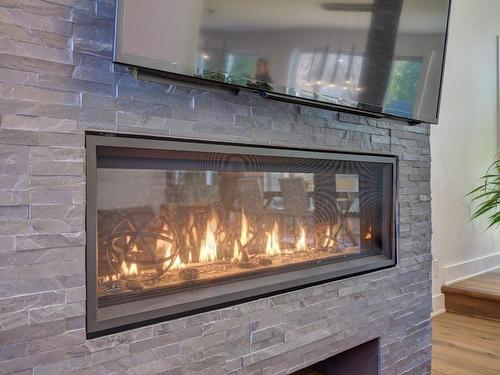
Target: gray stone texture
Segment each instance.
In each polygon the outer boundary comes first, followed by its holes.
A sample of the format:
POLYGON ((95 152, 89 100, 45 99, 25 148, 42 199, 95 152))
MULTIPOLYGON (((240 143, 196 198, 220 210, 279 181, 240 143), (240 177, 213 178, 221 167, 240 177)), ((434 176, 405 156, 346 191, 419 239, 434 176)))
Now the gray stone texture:
POLYGON ((380 337, 381 374, 422 374, 430 372, 431 344, 431 229, 429 125, 411 127, 402 122, 368 118, 267 100, 246 92, 237 96, 209 90, 134 80, 123 67, 111 63, 114 0, 18 0, 0 2, 0 374, 254 374, 287 374, 374 338, 380 337), (399 182, 400 226, 398 267, 300 290, 231 307, 90 340, 85 337, 85 155, 84 133, 88 128, 127 133, 355 152, 387 153, 399 156, 399 182))

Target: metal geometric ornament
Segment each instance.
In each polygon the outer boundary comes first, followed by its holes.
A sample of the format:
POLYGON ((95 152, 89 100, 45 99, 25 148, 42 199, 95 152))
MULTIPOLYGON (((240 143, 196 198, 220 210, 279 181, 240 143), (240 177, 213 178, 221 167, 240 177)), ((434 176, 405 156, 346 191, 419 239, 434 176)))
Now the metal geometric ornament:
POLYGON ((115 273, 120 274, 123 279, 143 282, 157 279, 163 275, 171 268, 179 254, 178 240, 175 231, 164 216, 159 216, 141 222, 137 221, 133 214, 126 214, 114 227, 106 242, 106 254, 109 265, 115 273))

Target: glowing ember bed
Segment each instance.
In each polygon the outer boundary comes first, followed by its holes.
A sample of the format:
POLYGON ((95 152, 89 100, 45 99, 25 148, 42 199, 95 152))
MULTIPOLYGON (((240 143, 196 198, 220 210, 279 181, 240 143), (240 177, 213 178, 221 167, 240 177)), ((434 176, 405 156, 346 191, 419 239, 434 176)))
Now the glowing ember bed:
POLYGON ((88 248, 87 255, 88 330, 90 336, 121 328, 207 309, 385 267, 395 265, 395 157, 385 156, 340 154, 331 152, 152 139, 87 135, 88 160, 87 217, 88 248))

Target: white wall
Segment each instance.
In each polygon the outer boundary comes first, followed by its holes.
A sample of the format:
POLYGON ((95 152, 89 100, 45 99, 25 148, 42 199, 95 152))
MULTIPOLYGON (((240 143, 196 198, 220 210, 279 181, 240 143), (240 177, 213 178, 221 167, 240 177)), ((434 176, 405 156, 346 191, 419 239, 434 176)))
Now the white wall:
POLYGON ((500 0, 453 0, 452 5, 446 63, 439 124, 431 129, 432 172, 431 176, 433 221, 433 239, 432 243, 434 260, 433 279, 434 309, 435 313, 443 308, 444 299, 440 292, 441 285, 500 266, 500 230, 485 231, 486 221, 470 221, 471 212, 470 199, 464 196, 478 181, 479 177, 494 159, 497 149, 497 53, 496 38, 500 33, 500 0))

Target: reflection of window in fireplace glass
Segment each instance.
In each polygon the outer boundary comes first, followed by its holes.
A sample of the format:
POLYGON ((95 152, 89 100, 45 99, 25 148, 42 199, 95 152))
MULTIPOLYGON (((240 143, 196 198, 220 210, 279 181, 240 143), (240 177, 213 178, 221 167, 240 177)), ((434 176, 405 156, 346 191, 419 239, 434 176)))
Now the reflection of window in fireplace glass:
POLYGON ((269 161, 264 165, 247 160, 243 162, 205 161, 180 155, 172 160, 162 161, 161 167, 150 167, 146 158, 131 169, 118 160, 114 166, 97 168, 98 294, 100 303, 109 304, 119 296, 133 295, 145 291, 190 286, 230 278, 246 277, 262 273, 307 266, 348 258, 380 254, 389 244, 381 234, 387 222, 383 209, 384 190, 391 187, 392 182, 382 170, 391 166, 386 164, 298 159, 298 164, 269 161))
MULTIPOLYGON (((263 175, 263 179, 264 191, 269 194, 275 191, 275 195, 270 201, 269 206, 278 209, 284 209, 284 200, 282 194, 280 193, 282 188, 281 183, 286 179, 291 179, 295 178, 302 181, 307 192, 312 192, 314 189, 314 174, 310 173, 287 173, 271 172, 263 175)), ((313 199, 307 198, 309 207, 309 209, 314 209, 313 205, 314 203, 313 199)))

